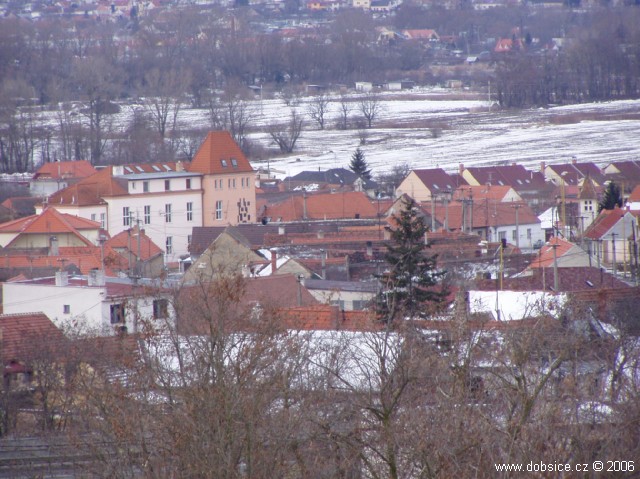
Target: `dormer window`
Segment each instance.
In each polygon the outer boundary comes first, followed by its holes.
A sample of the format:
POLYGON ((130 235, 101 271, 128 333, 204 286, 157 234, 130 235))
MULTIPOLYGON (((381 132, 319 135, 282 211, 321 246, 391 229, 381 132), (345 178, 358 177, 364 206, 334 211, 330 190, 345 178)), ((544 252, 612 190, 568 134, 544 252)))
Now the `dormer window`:
POLYGON ((228 167, 227 160, 225 159, 221 159, 220 161, 223 168, 224 168, 228 167))

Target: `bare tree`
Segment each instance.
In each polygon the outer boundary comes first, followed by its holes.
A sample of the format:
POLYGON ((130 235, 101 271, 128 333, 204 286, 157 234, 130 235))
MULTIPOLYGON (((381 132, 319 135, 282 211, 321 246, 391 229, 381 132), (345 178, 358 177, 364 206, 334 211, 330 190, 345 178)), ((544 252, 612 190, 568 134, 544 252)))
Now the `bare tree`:
POLYGON ((329 107, 330 101, 328 96, 324 94, 320 94, 313 97, 309 103, 307 109, 307 111, 311 119, 317 123, 321 130, 323 130, 325 125, 325 117, 329 111, 329 107))
POLYGON ((166 70, 158 68, 154 68, 145 75, 145 81, 150 95, 145 99, 145 105, 156 128, 161 138, 165 139, 168 127, 171 132, 176 129, 177 118, 180 110, 183 97, 189 83, 189 75, 182 70, 166 70))
POLYGON ((303 119, 299 117, 295 109, 292 109, 288 123, 285 125, 275 125, 271 127, 269 132, 272 139, 278 146, 281 152, 290 153, 294 150, 295 145, 303 130, 303 119))
POLYGON ((372 124, 376 119, 382 110, 382 106, 380 96, 374 92, 367 92, 359 97, 358 106, 359 111, 366 121, 368 128, 371 128, 372 124))
POLYGON ((349 123, 349 116, 352 110, 352 105, 348 98, 344 95, 341 95, 340 99, 338 128, 344 130, 348 129, 349 123))
POLYGON ((244 151, 248 147, 246 136, 251 125, 255 120, 258 113, 255 106, 240 91, 240 87, 231 87, 227 89, 222 97, 211 96, 209 100, 209 114, 212 127, 217 130, 228 130, 234 139, 244 151))

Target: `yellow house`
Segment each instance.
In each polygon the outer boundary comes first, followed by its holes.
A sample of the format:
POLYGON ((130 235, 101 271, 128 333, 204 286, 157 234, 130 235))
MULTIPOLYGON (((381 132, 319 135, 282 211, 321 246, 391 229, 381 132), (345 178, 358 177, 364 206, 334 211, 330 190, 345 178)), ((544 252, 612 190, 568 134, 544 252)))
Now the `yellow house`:
POLYGON ((202 174, 203 200, 202 204, 203 218, 203 226, 214 226, 235 225, 241 223, 251 223, 256 221, 255 172, 240 148, 227 131, 212 131, 207 136, 197 152, 188 170, 202 174))

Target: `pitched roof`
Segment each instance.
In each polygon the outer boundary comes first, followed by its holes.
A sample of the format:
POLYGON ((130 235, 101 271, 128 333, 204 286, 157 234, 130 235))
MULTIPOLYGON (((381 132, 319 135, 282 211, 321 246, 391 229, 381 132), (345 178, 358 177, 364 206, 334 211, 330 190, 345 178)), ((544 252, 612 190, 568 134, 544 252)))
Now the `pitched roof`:
POLYGON ((309 182, 333 184, 337 185, 352 184, 359 177, 350 170, 342 168, 334 168, 324 171, 303 171, 292 177, 285 178, 284 182, 290 181, 297 182, 309 182))
POLYGON ((0 330, 2 334, 0 353, 4 366, 12 361, 27 361, 32 358, 35 353, 42 352, 41 348, 48 344, 64 341, 64 335, 44 313, 36 312, 32 313, 12 314, 0 314, 0 330))
MULTIPOLYGON (((472 225, 473 228, 495 227, 499 226, 516 224, 516 209, 514 206, 518 205, 518 221, 520 225, 531 224, 539 224, 540 221, 531 208, 523 203, 513 203, 491 202, 487 201, 485 202, 474 203, 472 214, 473 218, 472 225)), ((462 203, 452 202, 447 207, 437 202, 434 209, 436 220, 443 225, 448 213, 448 228, 454 230, 461 229, 462 225, 463 209, 462 203)), ((424 214, 430 217, 431 213, 431 207, 429 202, 420 204, 424 214)))
POLYGON ((340 192, 333 194, 320 194, 292 197, 288 200, 274 205, 267 205, 263 215, 278 221, 293 221, 307 219, 316 220, 358 218, 374 218, 378 215, 376 208, 363 192, 340 192))
POLYGON ((119 196, 128 194, 124 179, 112 177, 112 168, 107 167, 88 177, 81 180, 77 183, 52 194, 49 198, 47 203, 50 205, 99 205, 105 203, 102 197, 107 196, 119 196))
POLYGON ((513 188, 509 185, 476 185, 472 186, 468 185, 469 186, 460 186, 454 191, 453 198, 455 200, 460 200, 468 198, 471 198, 475 201, 481 201, 485 200, 496 201, 502 201, 513 188))
MULTIPOLYGON (((135 227, 130 230, 124 230, 106 241, 105 246, 116 250, 121 249, 126 249, 136 256, 138 255, 138 234, 137 227, 135 227)), ((157 256, 163 254, 163 250, 150 239, 146 234, 144 229, 142 229, 140 235, 140 253, 140 260, 145 261, 157 256)))
MULTIPOLYGON (((372 224, 372 221, 352 220, 346 220, 341 222, 331 221, 310 221, 291 223, 269 223, 265 225, 259 223, 255 224, 239 224, 232 227, 245 238, 246 238, 251 245, 251 249, 256 249, 273 244, 273 241, 268 241, 268 239, 278 236, 285 238, 292 234, 303 233, 313 233, 322 232, 326 233, 337 232, 354 225, 372 224), (279 235, 282 230, 283 234, 279 235)), ((218 226, 216 227, 194 227, 192 231, 192 241, 190 247, 190 252, 197 255, 202 254, 214 240, 228 228, 225 226, 218 226)))
POLYGON ((0 232, 14 232, 20 234, 62 234, 66 233, 75 235, 89 246, 93 244, 81 234, 78 230, 96 230, 100 229, 100 224, 96 222, 71 215, 59 213, 55 208, 48 207, 39 215, 34 215, 5 223, 0 226, 0 232))
POLYGON ((630 160, 626 161, 614 162, 609 165, 614 167, 620 172, 610 175, 605 176, 613 176, 617 178, 623 178, 629 181, 640 182, 640 161, 636 160, 630 160))
POLYGON ((457 186, 452 177, 441 168, 437 168, 433 169, 416 169, 412 171, 429 190, 433 193, 440 191, 455 189, 457 186))
POLYGON ((598 166, 591 162, 586 162, 582 163, 572 162, 572 163, 548 165, 547 168, 553 171, 556 175, 563 176, 566 185, 578 185, 583 178, 589 177, 598 184, 603 184, 605 177, 604 175, 598 166))
POLYGON ((640 202, 640 185, 637 185, 630 194, 629 199, 630 202, 640 202))
POLYGON ((33 176, 33 180, 54 179, 79 178, 84 178, 96 173, 96 169, 86 160, 82 160, 78 161, 70 161, 45 163, 37 169, 33 176))
POLYGON ((582 184, 579 188, 577 199, 586 199, 597 200, 599 197, 599 189, 589 175, 587 176, 582 184))
POLYGON ((298 307, 293 307, 282 311, 283 315, 283 325, 288 329, 313 331, 318 330, 372 331, 381 329, 382 323, 375 320, 375 317, 368 311, 341 311, 337 306, 325 305, 314 305, 316 306, 298 307))
POLYGON ((485 167, 469 167, 464 169, 480 184, 485 185, 489 184, 494 185, 508 185, 512 187, 517 191, 535 189, 540 188, 545 186, 545 179, 543 174, 525 169, 522 165, 513 164, 511 165, 505 165, 485 167))
POLYGON ((589 239, 596 240, 600 239, 608 233, 618 222, 624 214, 625 211, 616 206, 613 210, 607 210, 603 209, 584 233, 584 237, 589 239))
POLYGON ((233 139, 231 135, 228 131, 211 131, 207 136, 195 155, 189 167, 189 171, 205 174, 229 174, 241 172, 253 172, 254 170, 238 145, 233 139))
POLYGON ((539 254, 530 262, 530 268, 547 268, 553 266, 555 261, 554 258, 554 248, 555 250, 555 258, 559 259, 570 252, 576 245, 570 242, 564 240, 558 237, 553 237, 549 239, 548 244, 544 245, 539 251, 539 254))

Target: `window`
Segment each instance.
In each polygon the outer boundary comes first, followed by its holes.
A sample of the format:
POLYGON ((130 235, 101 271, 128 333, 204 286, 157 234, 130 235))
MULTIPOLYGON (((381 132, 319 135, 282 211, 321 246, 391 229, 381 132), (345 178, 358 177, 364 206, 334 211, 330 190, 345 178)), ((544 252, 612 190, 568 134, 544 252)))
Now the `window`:
POLYGON ((110 305, 110 324, 125 324, 125 312, 124 305, 120 303, 121 304, 114 304, 110 305))
POLYGON ((499 233, 498 231, 498 236, 500 240, 505 239, 506 239, 506 231, 500 231, 499 233))
POLYGON ((145 205, 144 208, 144 219, 143 217, 144 224, 150 224, 151 222, 151 206, 149 205, 145 205))
POLYGON ((170 191, 171 187, 170 183, 170 179, 169 181, 168 179, 164 181, 165 191, 170 191))
POLYGON ((91 215, 91 221, 96 221, 96 215, 97 214, 93 213, 91 215))
POLYGON ((153 315, 154 319, 162 319, 168 317, 168 301, 165 299, 158 299, 153 301, 153 315))
POLYGON ((236 168, 238 167, 238 163, 236 159, 235 158, 231 158, 231 162, 233 167, 236 168))
POLYGON ((529 228, 527 230, 527 239, 531 239, 532 237, 532 230, 533 229, 529 228))
POLYGON ((63 306, 63 313, 65 314, 69 314, 71 313, 70 309, 70 305, 66 304, 64 305, 63 306))
POLYGON ((172 205, 170 204, 165 204, 165 222, 167 223, 171 223, 172 221, 172 205))
POLYGON ((144 193, 148 193, 149 191, 149 181, 143 181, 143 191, 144 193))
POLYGON ((131 218, 130 209, 127 205, 126 207, 123 207, 122 220, 123 218, 123 226, 129 226, 131 223, 131 218))
POLYGON ((106 218, 105 217, 105 213, 100 213, 100 218, 101 228, 104 229, 105 229, 105 222, 106 218))
POLYGON ((192 240, 192 235, 187 235, 187 241, 188 247, 190 247, 192 240))
POLYGON ((186 189, 191 189, 191 180, 192 179, 188 178, 186 180, 186 189))
POLYGON ((136 189, 136 182, 134 181, 132 182, 131 183, 131 189, 134 190, 136 189))
POLYGON ((167 235, 165 243, 166 250, 166 254, 171 254, 173 253, 172 242, 172 237, 167 235))
POLYGON ((217 200, 216 203, 215 219, 217 220, 221 220, 222 218, 223 201, 221 200, 217 200))
POLYGON ((517 232, 516 230, 512 230, 512 239, 515 240, 517 239, 517 232))
POLYGON ((193 203, 191 202, 187 202, 187 221, 192 221, 193 219, 193 203))
POLYGON ((221 159, 221 164, 223 168, 226 168, 228 165, 226 159, 221 159))

